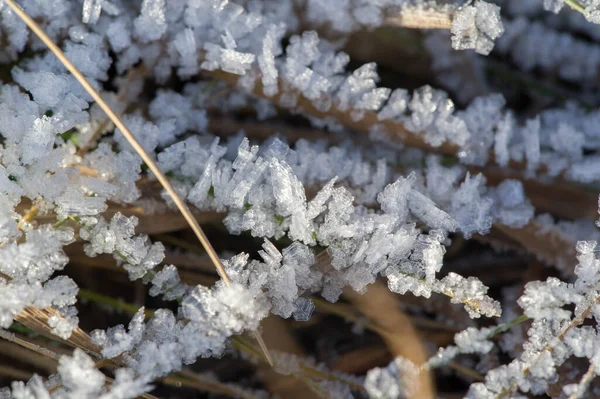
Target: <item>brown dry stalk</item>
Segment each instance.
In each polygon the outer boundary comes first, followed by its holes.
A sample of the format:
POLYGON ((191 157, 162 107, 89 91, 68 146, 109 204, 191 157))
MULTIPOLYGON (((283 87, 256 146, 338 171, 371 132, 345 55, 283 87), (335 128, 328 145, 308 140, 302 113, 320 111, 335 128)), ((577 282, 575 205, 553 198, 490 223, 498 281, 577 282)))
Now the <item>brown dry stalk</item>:
MULTIPOLYGON (((220 276, 227 285, 231 284, 231 280, 227 274, 216 252, 187 205, 179 196, 169 181, 154 161, 144 149, 122 121, 89 82, 85 77, 53 41, 29 15, 12 0, 5 0, 6 4, 14 11, 59 60, 77 80, 121 132, 168 193, 175 204, 199 240, 214 264, 220 276)), ((264 352, 268 361, 272 364, 272 360, 262 338, 258 332, 254 332, 254 336, 264 352)))
MULTIPOLYGON (((44 359, 48 358, 58 362, 60 355, 55 352, 41 346, 34 344, 23 339, 3 329, 0 329, 0 338, 10 342, 14 343, 27 350, 25 358, 30 358, 31 351, 43 356, 44 356, 44 359)), ((45 363, 37 363, 37 365, 43 368, 51 369, 53 367, 55 370, 55 362, 51 363, 43 362, 45 363)), ((1 353, 9 353, 11 350, 6 350, 1 353)), ((19 352, 19 354, 23 354, 23 352, 19 352)))
MULTIPOLYGON (((259 369, 262 379, 268 391, 274 395, 282 398, 291 399, 305 399, 318 398, 315 394, 309 387, 296 377, 291 375, 283 375, 270 367, 265 367, 261 365, 259 369)), ((279 317, 274 315, 270 315, 261 324, 263 337, 271 350, 302 357, 306 356, 303 349, 296 340, 287 323, 279 317)))
MULTIPOLYGON (((33 351, 22 343, 16 342, 11 338, 7 339, 4 334, 11 334, 15 338, 20 338, 15 335, 13 335, 5 330, 0 330, 0 338, 6 339, 6 341, 0 341, 0 353, 17 361, 22 361, 27 363, 38 369, 42 370, 49 375, 51 374, 55 374, 57 369, 57 362, 50 358, 46 357, 46 354, 39 353, 38 350, 33 351)), ((22 340, 28 344, 26 345, 33 345, 37 349, 41 347, 28 341, 22 340)))
MULTIPOLYGON (((426 363, 427 359, 426 351, 417 332, 412 325, 409 319, 400 308, 397 299, 394 294, 389 291, 386 286, 379 282, 375 282, 369 286, 365 294, 360 294, 351 289, 344 290, 344 296, 354 304, 358 310, 369 318, 371 322, 389 333, 381 336, 394 357, 402 357, 409 360, 418 367, 426 363)), ((436 397, 433 380, 429 370, 424 369, 419 373, 418 380, 414 383, 417 388, 411 399, 432 399, 436 397)))
POLYGON ((386 26, 401 27, 415 29, 440 29, 447 30, 451 29, 454 9, 441 10, 431 9, 426 9, 419 7, 406 7, 401 11, 387 15, 384 20, 384 25, 386 26))
POLYGON ((531 179, 523 178, 522 171, 495 165, 488 165, 484 167, 469 166, 468 169, 472 174, 481 173, 486 177, 488 186, 496 186, 506 179, 517 179, 522 181, 526 195, 538 211, 550 213, 560 218, 572 220, 581 218, 596 219, 598 215, 598 193, 576 183, 566 181, 560 178, 556 178, 551 181, 546 181, 542 179, 531 179))
POLYGON ((17 227, 19 231, 22 229, 24 224, 30 222, 37 216, 39 209, 37 205, 33 205, 28 210, 23 216, 21 220, 18 223, 17 227))
POLYGON ((0 364, 0 374, 1 376, 10 378, 15 380, 26 381, 30 379, 33 373, 16 368, 13 366, 4 365, 0 364))
POLYGON ((545 263, 555 266, 563 272, 572 273, 573 267, 576 261, 575 242, 571 241, 554 231, 546 229, 534 219, 521 228, 515 228, 500 224, 494 225, 494 229, 496 229, 507 235, 510 239, 519 243, 526 251, 545 263))
POLYGON ((260 395, 255 395, 245 390, 221 382, 216 379, 214 379, 186 370, 179 371, 178 376, 168 376, 160 379, 161 382, 176 387, 187 387, 196 389, 202 391, 210 392, 215 394, 244 399, 259 399, 263 397, 260 395))
POLYGON ((221 116, 219 117, 210 117, 208 130, 214 133, 220 137, 224 137, 236 135, 242 130, 249 137, 259 140, 265 140, 275 135, 282 134, 291 144, 301 139, 327 140, 330 144, 341 141, 335 136, 314 128, 306 128, 285 123, 279 123, 271 121, 263 121, 259 122, 250 120, 241 121, 231 118, 221 116))
POLYGON ((351 351, 336 356, 331 367, 333 370, 356 375, 364 375, 370 370, 383 364, 387 364, 392 360, 390 354, 389 349, 383 345, 369 345, 358 347, 351 351))
POLYGON ((44 336, 53 340, 61 342, 72 347, 80 348, 97 359, 101 358, 100 353, 101 348, 93 343, 90 336, 84 331, 78 327, 74 329, 69 339, 63 340, 52 333, 52 329, 49 325, 48 321, 51 316, 60 316, 59 312, 53 308, 39 309, 32 307, 28 307, 15 316, 14 320, 44 336))

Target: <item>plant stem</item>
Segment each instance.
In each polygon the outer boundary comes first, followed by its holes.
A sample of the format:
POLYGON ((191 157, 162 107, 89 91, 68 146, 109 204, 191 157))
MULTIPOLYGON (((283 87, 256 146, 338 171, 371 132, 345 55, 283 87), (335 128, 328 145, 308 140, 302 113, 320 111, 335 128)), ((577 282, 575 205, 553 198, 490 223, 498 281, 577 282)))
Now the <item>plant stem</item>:
MULTIPOLYGON (((79 289, 78 296, 89 301, 99 304, 110 306, 111 308, 133 314, 137 313, 139 309, 136 305, 129 303, 92 291, 85 289, 79 289)), ((146 309, 144 311, 146 317, 150 317, 154 314, 154 310, 146 309)))
POLYGON ((576 11, 580 12, 580 13, 584 14, 586 10, 584 6, 582 4, 575 0, 565 0, 565 4, 566 4, 571 8, 576 11))
POLYGON ((499 325, 486 337, 489 339, 493 338, 498 335, 508 330, 517 325, 530 319, 531 318, 524 314, 519 316, 508 322, 499 325))

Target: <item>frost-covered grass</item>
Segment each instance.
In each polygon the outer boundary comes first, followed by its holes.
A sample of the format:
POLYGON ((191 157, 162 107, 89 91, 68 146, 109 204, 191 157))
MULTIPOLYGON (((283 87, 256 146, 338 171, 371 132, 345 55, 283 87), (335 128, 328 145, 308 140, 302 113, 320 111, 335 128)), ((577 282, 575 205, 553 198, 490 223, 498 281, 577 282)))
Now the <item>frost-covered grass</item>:
POLYGON ((0 0, 0 357, 1 398, 72 398, 195 397, 213 394, 234 397, 414 398, 461 397, 489 399, 534 397, 575 398, 598 397, 600 268, 597 194, 600 189, 600 97, 597 93, 600 58, 599 1, 549 0, 430 1, 412 0, 31 0, 0 0))

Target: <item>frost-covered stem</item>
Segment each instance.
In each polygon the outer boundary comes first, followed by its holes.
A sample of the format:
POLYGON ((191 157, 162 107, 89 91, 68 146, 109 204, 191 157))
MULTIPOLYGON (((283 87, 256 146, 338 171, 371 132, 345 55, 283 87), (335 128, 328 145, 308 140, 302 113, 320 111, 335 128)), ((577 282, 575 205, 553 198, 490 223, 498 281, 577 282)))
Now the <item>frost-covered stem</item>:
MULTIPOLYGON (((467 298, 461 301, 461 303, 475 310, 479 310, 481 306, 480 302, 475 299, 470 299, 467 298)), ((446 296, 452 299, 456 296, 452 291, 446 290, 448 291, 437 290, 435 286, 430 286, 430 289, 434 292, 436 292, 446 296)), ((418 278, 414 276, 407 273, 397 272, 404 275, 410 277, 417 279, 421 283, 425 285, 429 285, 425 279, 418 278)), ((497 313, 492 316, 496 317, 500 317, 500 314, 497 313)))
MULTIPOLYGON (((235 389, 227 386, 217 381, 209 380, 208 379, 201 384, 184 381, 185 380, 192 380, 201 378, 202 377, 191 373, 186 374, 185 370, 176 373, 179 377, 166 377, 161 381, 168 383, 191 386, 198 389, 202 389, 217 393, 226 394, 238 393, 233 396, 239 396, 241 391, 235 389), (213 387, 218 385, 219 389, 213 387)), ((117 310, 122 310, 134 314, 138 312, 139 308, 134 304, 126 302, 85 289, 80 289, 78 295, 82 298, 98 304, 106 305, 117 310)), ((249 350, 251 355, 264 356, 261 352, 253 349, 247 342, 245 345, 240 345, 239 349, 248 352, 249 350)), ((147 317, 151 317, 155 311, 148 309, 144 309, 144 312, 147 317)), ((248 395, 239 397, 255 398, 254 396, 248 395)), ((233 337, 232 340, 239 338, 243 342, 243 338, 237 337, 233 337)), ((110 359, 104 359, 100 361, 106 360, 111 361, 110 359)))
MULTIPOLYGON (((357 121, 352 118, 353 109, 341 110, 337 105, 336 101, 332 101, 331 107, 326 111, 319 110, 312 101, 299 92, 294 92, 297 96, 297 107, 305 114, 318 119, 334 119, 346 128, 368 134, 374 126, 381 126, 385 131, 390 132, 390 136, 408 147, 414 147, 429 152, 442 155, 457 156, 460 151, 460 146, 446 140, 438 146, 431 145, 423 139, 423 135, 419 132, 414 132, 406 128, 403 123, 392 119, 379 120, 377 112, 370 111, 361 112, 363 117, 357 121)), ((251 91, 252 96, 266 99, 280 106, 282 97, 292 89, 286 88, 283 82, 278 82, 279 89, 276 95, 270 96, 264 94, 263 85, 261 79, 256 79, 255 84, 251 91)), ((236 86, 241 76, 220 70, 202 71, 207 75, 236 86)), ((526 163, 510 160, 509 164, 510 168, 519 171, 526 170, 526 163)), ((541 173, 547 172, 547 165, 541 164, 535 171, 541 173)), ((489 153, 490 163, 495 163, 495 157, 493 151, 489 153)), ((515 178, 522 180, 526 179, 522 173, 515 173, 515 178)), ((260 72, 254 70, 255 75, 260 77, 260 72)))
MULTIPOLYGON (((459 147, 454 144, 449 142, 445 142, 439 146, 433 146, 425 141, 416 133, 409 130, 401 123, 392 119, 379 120, 376 112, 365 111, 362 119, 354 121, 351 116, 351 110, 340 110, 334 102, 329 110, 323 111, 316 108, 312 101, 308 99, 300 93, 298 93, 298 108, 308 115, 321 119, 333 118, 343 125, 350 129, 356 130, 368 134, 373 126, 378 125, 382 125, 398 139, 407 146, 419 148, 431 152, 446 155, 456 155, 459 151, 459 147)), ((277 94, 271 97, 264 95, 262 81, 258 78, 252 91, 252 95, 270 100, 276 104, 280 104, 281 97, 287 92, 283 89, 279 90, 277 94)), ((240 76, 220 70, 202 72, 229 83, 235 86, 240 76)), ((279 81, 279 86, 281 89, 284 85, 279 81)))
MULTIPOLYGON (((576 327, 582 324, 592 311, 593 306, 600 300, 600 296, 596 296, 588 305, 578 316, 574 317, 572 321, 561 332, 557 337, 557 339, 559 342, 563 340, 566 335, 571 329, 576 327)), ((551 343, 541 351, 530 364, 523 369, 522 373, 525 377, 525 375, 529 374, 531 365, 538 361, 542 355, 546 351, 551 351, 554 347, 551 343)), ((496 397, 496 399, 501 399, 511 394, 519 388, 515 382, 508 388, 499 393, 496 397)))
POLYGON ((578 385, 576 391, 571 394, 568 399, 578 399, 582 397, 585 393, 589 385, 593 379, 596 375, 597 363, 596 365, 597 356, 591 360, 589 368, 583 376, 578 385))

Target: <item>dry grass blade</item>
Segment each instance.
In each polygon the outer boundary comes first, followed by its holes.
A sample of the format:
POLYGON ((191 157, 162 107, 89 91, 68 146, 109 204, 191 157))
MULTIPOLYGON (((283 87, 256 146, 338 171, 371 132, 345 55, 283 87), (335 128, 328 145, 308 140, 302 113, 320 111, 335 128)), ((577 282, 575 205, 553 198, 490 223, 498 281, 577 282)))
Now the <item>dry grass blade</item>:
POLYGON ((161 381, 166 384, 178 387, 187 387, 230 397, 245 399, 259 399, 263 397, 262 395, 257 395, 235 386, 223 383, 215 379, 204 376, 199 374, 184 370, 182 370, 177 377, 169 376, 162 378, 161 381))
MULTIPOLYGON (((22 347, 56 361, 58 361, 60 355, 46 348, 36 345, 25 340, 19 337, 14 334, 0 328, 0 338, 5 340, 16 344, 22 347)), ((8 351, 3 350, 2 353, 7 353, 8 351)), ((48 363, 43 366, 47 367, 48 363)))
MULTIPOLYGON (((15 12, 49 49, 78 81, 126 138, 131 145, 168 193, 175 204, 192 229, 216 267, 219 274, 226 284, 232 283, 217 254, 192 213, 154 161, 146 152, 135 137, 79 70, 65 55, 62 51, 31 17, 12 0, 5 0, 6 4, 15 12)), ((259 333, 254 331, 254 336, 271 364, 272 360, 264 343, 259 333)))
POLYGON ((72 333, 68 340, 62 340, 52 333, 52 329, 48 322, 49 318, 59 314, 54 308, 39 309, 31 307, 27 307, 13 318, 21 324, 50 339, 64 343, 72 347, 79 348, 85 351, 96 358, 100 358, 100 348, 96 345, 92 343, 91 338, 85 331, 77 327, 72 333))
POLYGON ((383 345, 368 345, 370 346, 361 347, 349 352, 339 355, 335 360, 332 366, 332 369, 338 371, 351 374, 365 374, 371 369, 388 363, 392 360, 388 348, 383 345))
POLYGON ((537 221, 533 220, 521 228, 514 228, 500 224, 495 225, 494 228, 502 232, 512 240, 516 241, 528 252, 532 254, 538 259, 548 264, 555 266, 560 270, 571 274, 576 261, 576 254, 574 242, 568 240, 557 232, 543 228, 537 221))
POLYGON ((451 9, 444 10, 428 9, 420 7, 408 7, 400 12, 388 15, 384 21, 384 25, 387 26, 401 27, 415 29, 442 29, 447 30, 451 29, 452 25, 453 14, 451 9))
POLYGON ((0 365, 0 376, 8 377, 12 380, 26 381, 30 379, 32 375, 31 373, 14 367, 15 366, 0 365))
MULTIPOLYGON (((269 392, 282 398, 297 399, 308 399, 316 397, 314 392, 305 384, 293 376, 285 376, 269 367, 262 367, 261 373, 263 381, 269 392)), ((285 321, 278 317, 271 315, 262 323, 264 340, 269 343, 269 347, 275 351, 296 355, 302 358, 305 357, 305 353, 296 340, 285 321)))
POLYGON ((538 212, 546 212, 563 219, 576 219, 583 218, 596 219, 598 214, 598 192, 558 178, 547 181, 543 179, 524 179, 521 171, 494 165, 488 165, 484 167, 476 167, 472 166, 468 168, 472 173, 481 173, 485 175, 489 186, 496 186, 506 179, 520 179, 523 183, 525 193, 535 207, 538 212))
MULTIPOLYGON (((394 357, 400 356, 409 360, 419 367, 427 362, 427 355, 416 330, 412 326, 409 318, 401 311, 396 298, 380 281, 369 286, 365 294, 360 294, 350 289, 346 289, 344 294, 357 308, 361 312, 382 329, 389 332, 382 337, 394 357)), ((418 388, 411 398, 427 399, 436 397, 432 378, 428 370, 423 370, 419 375, 419 380, 415 383, 418 388)))
MULTIPOLYGON (((5 341, 0 341, 0 353, 15 360, 25 362, 34 367, 41 370, 47 374, 55 374, 57 370, 57 362, 53 359, 47 357, 45 349, 47 349, 28 341, 23 340, 15 335, 14 335, 5 341), (14 338, 18 338, 29 345, 33 345, 36 349, 35 352, 30 349, 26 346, 19 342, 15 342, 14 338), (39 353, 38 348, 42 348, 43 353, 39 353)), ((11 334, 6 331, 1 330, 0 333, 0 338, 5 339, 5 334, 11 334)))

